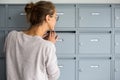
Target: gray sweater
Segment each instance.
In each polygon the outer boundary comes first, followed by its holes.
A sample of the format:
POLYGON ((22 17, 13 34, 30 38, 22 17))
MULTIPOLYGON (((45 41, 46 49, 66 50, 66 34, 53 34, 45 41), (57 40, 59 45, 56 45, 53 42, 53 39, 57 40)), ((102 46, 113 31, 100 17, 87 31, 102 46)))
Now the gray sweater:
POLYGON ((15 31, 11 31, 8 35, 5 42, 6 61, 7 75, 7 80, 56 80, 58 79, 60 75, 60 71, 57 63, 56 50, 55 46, 52 42, 42 39, 42 37, 38 36, 30 36, 21 32, 15 31))

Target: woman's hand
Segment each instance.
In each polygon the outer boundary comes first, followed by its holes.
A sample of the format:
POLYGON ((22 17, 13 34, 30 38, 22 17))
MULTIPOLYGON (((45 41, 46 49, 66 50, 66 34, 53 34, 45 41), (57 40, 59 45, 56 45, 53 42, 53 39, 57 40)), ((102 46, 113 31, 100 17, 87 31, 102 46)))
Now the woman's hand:
POLYGON ((55 44, 58 37, 55 31, 51 31, 47 32, 44 36, 43 39, 50 41, 55 44))

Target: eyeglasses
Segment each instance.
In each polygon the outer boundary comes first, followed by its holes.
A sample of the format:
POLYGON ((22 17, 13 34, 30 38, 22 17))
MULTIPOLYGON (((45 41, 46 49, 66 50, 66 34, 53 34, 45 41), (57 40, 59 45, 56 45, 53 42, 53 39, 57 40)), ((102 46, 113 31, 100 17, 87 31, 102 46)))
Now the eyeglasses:
POLYGON ((59 16, 57 15, 56 17, 56 21, 58 21, 59 20, 59 16))
POLYGON ((59 16, 57 14, 56 16, 50 15, 51 17, 55 17, 56 21, 60 20, 59 19, 59 16))

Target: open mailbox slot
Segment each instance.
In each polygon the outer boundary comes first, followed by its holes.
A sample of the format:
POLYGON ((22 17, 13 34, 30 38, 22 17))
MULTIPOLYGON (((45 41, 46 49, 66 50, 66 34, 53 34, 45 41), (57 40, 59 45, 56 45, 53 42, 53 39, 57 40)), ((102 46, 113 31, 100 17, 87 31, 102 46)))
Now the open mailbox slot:
POLYGON ((67 55, 75 54, 75 31, 56 31, 58 36, 57 42, 56 45, 57 50, 57 54, 69 54, 67 55))

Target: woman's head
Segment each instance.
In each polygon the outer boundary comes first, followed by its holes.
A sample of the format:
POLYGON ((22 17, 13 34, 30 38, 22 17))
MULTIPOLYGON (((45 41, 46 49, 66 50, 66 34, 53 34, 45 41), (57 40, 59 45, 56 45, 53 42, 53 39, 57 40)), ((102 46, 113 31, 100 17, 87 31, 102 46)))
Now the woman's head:
POLYGON ((53 24, 53 22, 51 23, 50 24, 49 19, 54 17, 55 19, 56 17, 56 10, 54 5, 52 5, 54 4, 48 1, 39 1, 39 2, 27 4, 25 7, 25 11, 27 15, 27 18, 30 23, 31 26, 37 26, 41 25, 45 22, 48 22, 48 27, 52 28, 53 27, 54 27, 56 20, 53 24))

